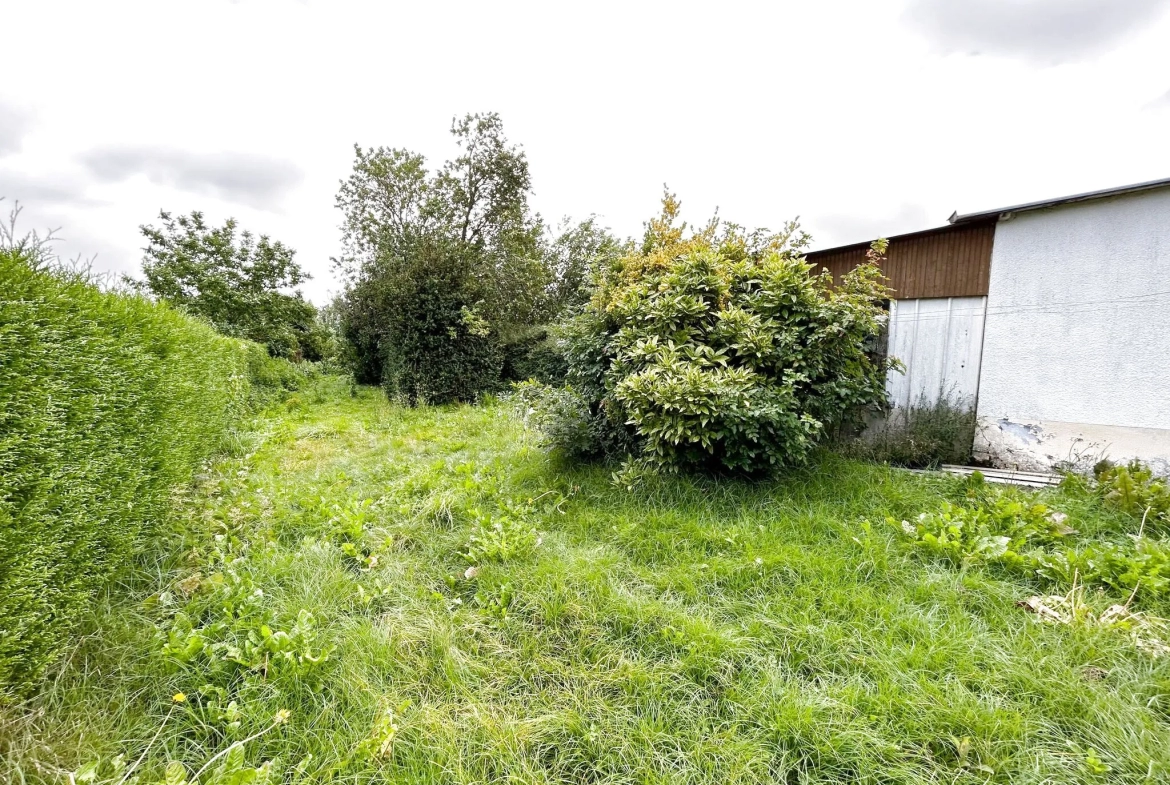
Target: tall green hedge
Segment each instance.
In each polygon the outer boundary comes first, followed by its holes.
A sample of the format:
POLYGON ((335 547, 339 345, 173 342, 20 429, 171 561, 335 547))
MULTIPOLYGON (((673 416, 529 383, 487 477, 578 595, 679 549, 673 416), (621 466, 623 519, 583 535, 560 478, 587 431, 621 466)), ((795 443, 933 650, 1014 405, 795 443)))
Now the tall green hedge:
POLYGON ((211 327, 170 308, 127 293, 103 292, 79 275, 45 270, 16 252, 0 250, 0 695, 27 691, 66 643, 76 613, 144 541, 167 512, 173 487, 189 480, 198 464, 220 445, 226 432, 258 399, 254 380, 271 385, 287 384, 287 375, 273 370, 262 346, 220 336, 211 327))

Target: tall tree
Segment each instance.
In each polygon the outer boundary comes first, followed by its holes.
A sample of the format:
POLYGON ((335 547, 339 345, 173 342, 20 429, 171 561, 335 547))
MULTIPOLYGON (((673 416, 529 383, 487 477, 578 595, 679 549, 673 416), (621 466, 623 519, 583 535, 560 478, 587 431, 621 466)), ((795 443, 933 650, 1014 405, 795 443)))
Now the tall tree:
POLYGON ((438 203, 452 210, 452 226, 458 231, 460 242, 483 248, 497 247, 506 242, 506 235, 511 230, 524 227, 528 217, 527 197, 531 190, 531 181, 526 157, 514 147, 509 147, 503 135, 502 121, 496 113, 469 116, 452 122, 451 132, 463 153, 443 167, 436 181, 436 191, 442 196, 438 203))
POLYGON ((531 324, 545 315, 553 277, 541 245, 542 223, 528 208, 531 181, 525 153, 506 141, 498 114, 469 115, 453 122, 451 130, 460 153, 431 174, 422 156, 403 149, 355 147, 354 171, 338 190, 337 205, 342 212, 343 255, 336 261, 348 283, 343 312, 344 331, 350 341, 355 369, 361 381, 380 383, 412 400, 462 400, 499 381, 501 357, 489 348, 518 325, 531 324), (455 375, 437 372, 437 365, 459 370, 455 375), (431 304, 420 311, 419 302, 431 304))
POLYGON ((129 283, 210 322, 222 333, 263 343, 274 356, 320 359, 326 337, 316 324, 316 308, 293 289, 311 277, 297 264, 294 250, 261 234, 258 238, 247 231, 237 234, 237 222, 230 218, 220 227, 209 226, 199 210, 178 218, 165 211, 160 213, 161 228, 146 224, 139 228, 148 243, 144 249, 143 281, 128 279, 129 283))

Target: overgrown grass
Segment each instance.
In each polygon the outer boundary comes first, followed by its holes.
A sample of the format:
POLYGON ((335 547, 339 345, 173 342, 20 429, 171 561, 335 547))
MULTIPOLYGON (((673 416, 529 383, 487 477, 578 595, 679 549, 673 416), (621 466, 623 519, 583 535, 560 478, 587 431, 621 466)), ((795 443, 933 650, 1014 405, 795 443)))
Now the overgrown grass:
MULTIPOLYGON (((67 782, 71 772, 117 784, 129 772, 144 782, 191 775, 236 743, 262 733, 211 762, 201 782, 247 781, 240 771, 277 762, 249 776, 287 782, 516 783, 745 783, 1161 782, 1170 776, 1170 667, 1136 649, 1128 635, 1095 624, 1044 624, 1016 602, 1060 588, 981 565, 955 566, 909 548, 880 521, 909 518, 963 498, 961 483, 823 455, 809 469, 764 483, 654 477, 635 495, 615 487, 602 467, 573 468, 549 462, 504 406, 405 409, 389 405, 379 393, 326 379, 271 417, 203 478, 171 540, 144 558, 136 582, 108 594, 41 696, 0 716, 0 765, 13 782, 67 782), (198 629, 205 647, 187 646, 198 629)), ((1115 535, 1135 523, 1079 488, 1042 493, 1084 536, 1115 535)), ((1091 590, 1083 601, 1101 609, 1126 597, 1091 590)), ((1146 613, 1167 615, 1165 599, 1136 599, 1146 613)))

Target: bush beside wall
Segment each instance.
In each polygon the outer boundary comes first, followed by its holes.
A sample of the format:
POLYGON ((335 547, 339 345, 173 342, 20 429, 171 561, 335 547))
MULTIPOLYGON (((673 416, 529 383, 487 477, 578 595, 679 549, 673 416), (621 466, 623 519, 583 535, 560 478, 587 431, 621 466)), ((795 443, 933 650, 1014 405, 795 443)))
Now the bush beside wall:
POLYGON ((74 615, 138 548, 167 512, 174 487, 190 480, 195 469, 219 445, 234 421, 278 390, 294 386, 299 373, 286 361, 271 360, 262 346, 220 336, 208 325, 139 296, 101 291, 82 276, 42 269, 14 251, 0 251, 0 693, 16 694, 33 685, 57 653, 66 647, 74 615))

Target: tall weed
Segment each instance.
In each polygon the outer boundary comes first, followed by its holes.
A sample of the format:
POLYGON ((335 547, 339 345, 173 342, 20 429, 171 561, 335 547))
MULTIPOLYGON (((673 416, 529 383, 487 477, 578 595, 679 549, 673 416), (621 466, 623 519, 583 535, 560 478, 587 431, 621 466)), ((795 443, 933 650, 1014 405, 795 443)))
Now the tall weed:
POLYGON ((930 404, 923 395, 915 405, 905 408, 897 408, 890 412, 886 419, 855 438, 841 440, 837 449, 847 456, 865 460, 872 460, 912 468, 933 468, 945 463, 964 464, 970 462, 976 426, 976 414, 973 408, 954 403, 946 398, 930 404))

